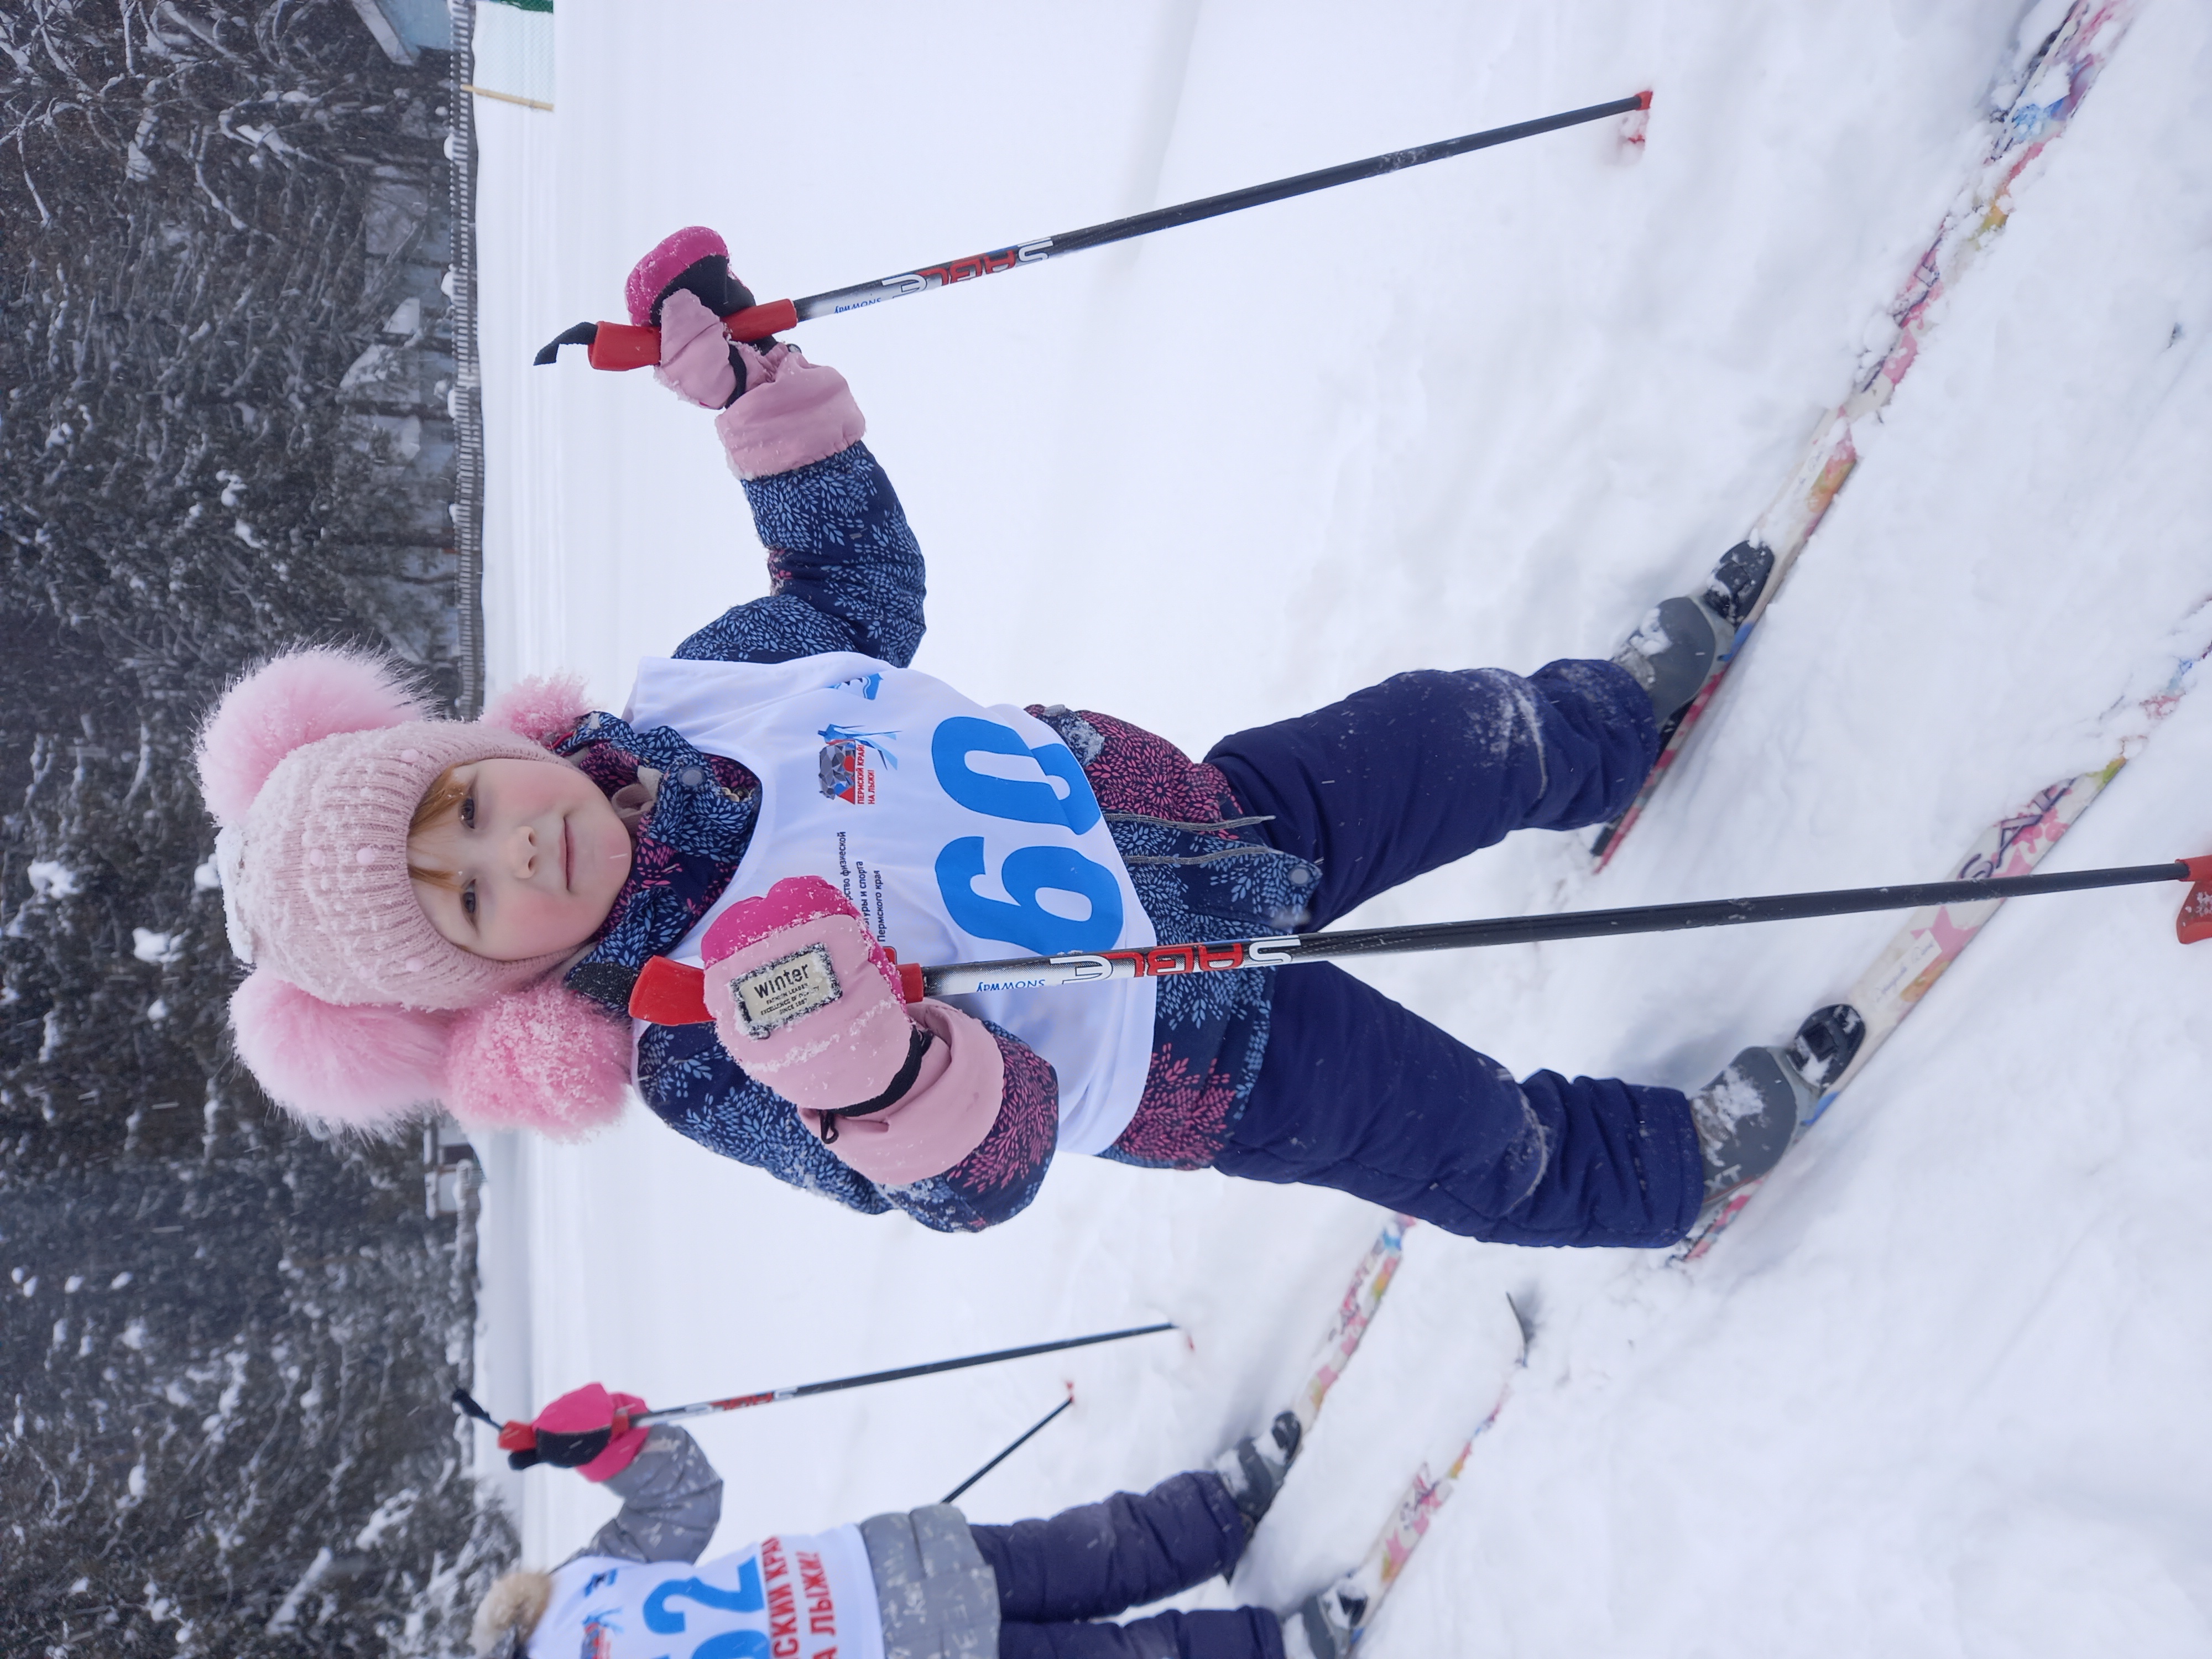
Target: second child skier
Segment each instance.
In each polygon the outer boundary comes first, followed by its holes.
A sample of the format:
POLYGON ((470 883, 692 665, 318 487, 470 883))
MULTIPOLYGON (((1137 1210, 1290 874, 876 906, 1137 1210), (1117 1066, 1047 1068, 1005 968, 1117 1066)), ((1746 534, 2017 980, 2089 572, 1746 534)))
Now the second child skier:
POLYGON ((690 1434, 670 1424, 632 1428, 617 1419, 645 1404, 593 1383, 561 1397, 534 1419, 535 1446, 510 1461, 572 1468, 622 1498, 622 1511, 551 1572, 517 1571, 496 1583, 477 1611, 473 1638, 478 1659, 650 1659, 676 1652, 698 1659, 1341 1659, 1352 1640, 1325 1592, 1285 1616, 1261 1607, 1161 1613, 1124 1625, 1101 1621, 1232 1571, 1298 1450, 1297 1418, 1285 1411, 1268 1435, 1244 1439, 1209 1468, 1177 1474, 1143 1494, 1122 1493, 1041 1520, 975 1525, 949 1503, 883 1515, 811 1536, 775 1536, 701 1565, 720 1516, 722 1482, 690 1434))

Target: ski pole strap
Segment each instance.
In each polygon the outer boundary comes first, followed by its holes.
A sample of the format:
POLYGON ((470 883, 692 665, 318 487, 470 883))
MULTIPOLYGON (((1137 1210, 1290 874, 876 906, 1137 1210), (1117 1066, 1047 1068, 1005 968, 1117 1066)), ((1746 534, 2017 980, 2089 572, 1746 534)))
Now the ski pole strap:
POLYGON ((465 1389, 457 1387, 452 1392, 450 1398, 453 1404, 467 1417, 484 1423, 496 1429, 503 1426, 500 1419, 495 1419, 465 1389))
POLYGON ((1952 904, 1991 902, 2033 895, 2188 879, 2212 881, 2212 856, 2154 865, 2063 873, 1980 878, 1590 911, 1270 937, 1234 941, 1174 944, 1127 950, 924 967, 920 973, 927 995, 939 997, 980 990, 1030 988, 1172 975, 1282 966, 1310 960, 1466 948, 1735 925, 1952 904))

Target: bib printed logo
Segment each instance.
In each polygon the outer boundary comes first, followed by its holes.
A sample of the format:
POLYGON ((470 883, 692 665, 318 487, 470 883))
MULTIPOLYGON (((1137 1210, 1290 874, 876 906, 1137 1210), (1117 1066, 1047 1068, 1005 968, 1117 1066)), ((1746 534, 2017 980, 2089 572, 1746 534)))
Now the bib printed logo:
POLYGON ((819 787, 822 796, 858 805, 873 805, 877 798, 877 759, 886 769, 897 769, 897 757, 878 740, 900 736, 896 731, 866 732, 831 723, 818 732, 825 742, 818 755, 819 787))

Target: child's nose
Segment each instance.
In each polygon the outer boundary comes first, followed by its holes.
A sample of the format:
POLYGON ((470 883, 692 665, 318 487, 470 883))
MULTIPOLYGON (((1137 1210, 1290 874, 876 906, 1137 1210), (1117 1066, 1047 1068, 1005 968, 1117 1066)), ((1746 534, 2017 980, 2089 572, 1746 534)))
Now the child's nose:
POLYGON ((507 840, 508 861, 511 872, 518 880, 527 880, 534 874, 539 851, 535 830, 527 823, 517 826, 507 840))

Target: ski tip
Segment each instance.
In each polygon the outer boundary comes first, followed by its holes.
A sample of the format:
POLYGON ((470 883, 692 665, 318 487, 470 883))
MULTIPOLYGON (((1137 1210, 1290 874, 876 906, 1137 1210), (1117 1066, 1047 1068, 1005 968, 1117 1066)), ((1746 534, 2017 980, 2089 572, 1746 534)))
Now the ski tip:
POLYGON ((1651 108, 1654 94, 1651 89, 1647 88, 1641 91, 1637 94, 1639 110, 1647 112, 1651 108))

